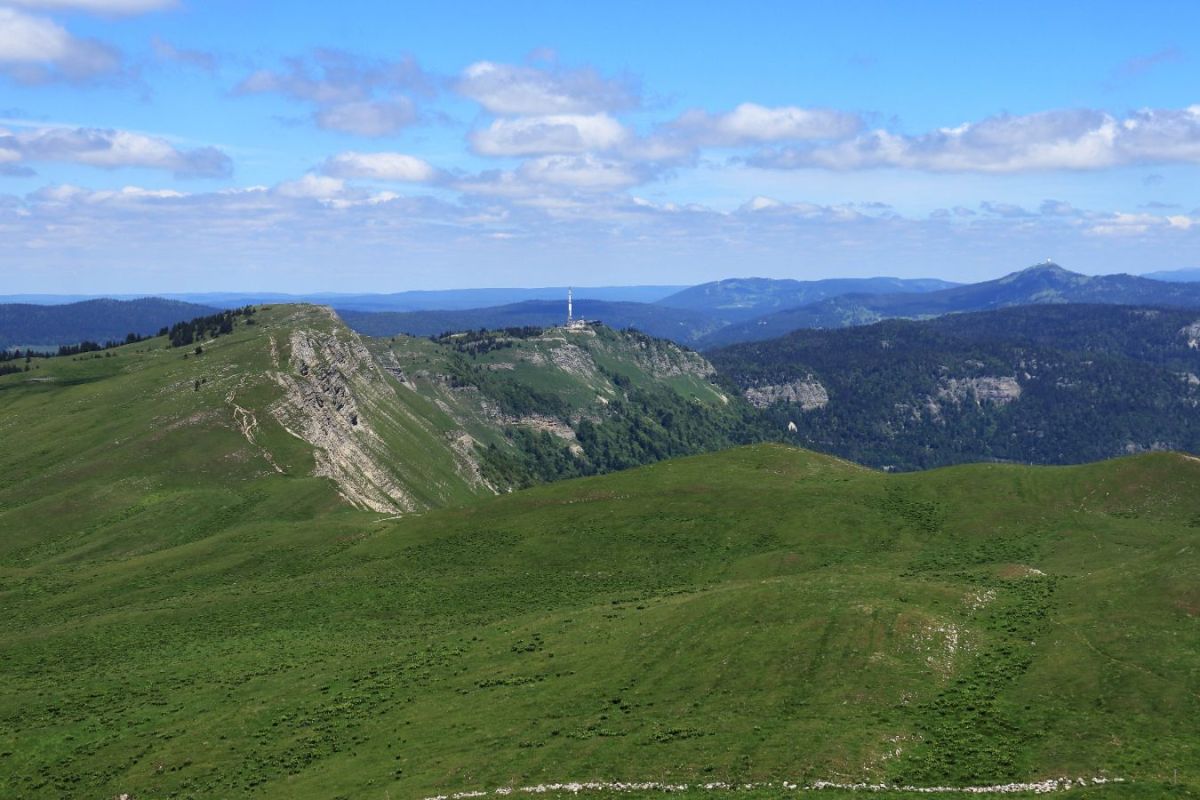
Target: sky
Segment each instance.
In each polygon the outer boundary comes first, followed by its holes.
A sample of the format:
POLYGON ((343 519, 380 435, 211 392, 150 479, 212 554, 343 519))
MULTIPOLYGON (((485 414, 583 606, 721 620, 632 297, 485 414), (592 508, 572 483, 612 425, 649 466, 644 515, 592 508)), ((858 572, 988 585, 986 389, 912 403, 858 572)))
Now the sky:
POLYGON ((804 279, 884 275, 973 281, 993 278, 1048 259, 1088 275, 1200 267, 1200 3, 1046 2, 521 2, 438 3, 185 0, 0 0, 0 293, 389 292, 417 289, 558 285, 690 284, 738 275, 804 279))

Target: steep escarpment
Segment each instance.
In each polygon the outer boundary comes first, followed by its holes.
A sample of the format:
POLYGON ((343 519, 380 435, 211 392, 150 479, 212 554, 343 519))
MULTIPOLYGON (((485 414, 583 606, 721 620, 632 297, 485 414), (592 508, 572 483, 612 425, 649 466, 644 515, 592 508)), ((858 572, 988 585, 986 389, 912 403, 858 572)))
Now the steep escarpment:
POLYGON ((464 432, 376 361, 357 334, 345 327, 331 312, 323 310, 318 317, 309 312, 300 316, 287 334, 285 363, 270 373, 283 394, 270 408, 270 413, 287 432, 311 445, 315 465, 313 474, 333 480, 344 499, 358 507, 389 513, 410 512, 447 502, 469 491, 491 491, 480 477, 472 448, 463 442, 464 432))

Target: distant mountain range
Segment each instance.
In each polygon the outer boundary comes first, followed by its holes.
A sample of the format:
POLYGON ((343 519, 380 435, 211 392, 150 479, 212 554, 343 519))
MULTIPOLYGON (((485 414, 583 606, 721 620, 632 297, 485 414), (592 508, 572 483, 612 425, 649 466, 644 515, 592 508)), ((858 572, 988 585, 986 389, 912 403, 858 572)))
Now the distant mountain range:
POLYGON ((124 339, 129 332, 144 336, 156 334, 159 329, 179 321, 212 313, 217 310, 213 307, 159 298, 142 298, 133 300, 98 299, 60 305, 0 304, 0 349, 23 348, 54 348, 63 344, 74 344, 86 340, 101 342, 124 339))
POLYGON ((1174 282, 1200 282, 1200 268, 1194 269, 1183 269, 1153 272, 1143 274, 1142 277, 1161 281, 1174 282))
MULTIPOLYGON (((804 281, 757 278, 730 279, 699 285, 675 292, 652 303, 607 301, 589 296, 589 290, 579 290, 576 297, 576 316, 601 321, 616 329, 632 327, 648 334, 693 346, 732 324, 785 308, 847 292, 883 291, 900 293, 932 291, 958 285, 935 279, 881 278, 804 281)), ((341 308, 338 313, 358 332, 376 336, 403 334, 426 336, 454 330, 561 324, 565 319, 565 289, 553 300, 529 301, 493 307, 376 314, 341 308)))
POLYGON ((1021 305, 1075 303, 1191 307, 1200 307, 1200 285, 1167 282, 1129 275, 1088 276, 1066 270, 1053 263, 1034 266, 996 280, 921 293, 848 294, 726 326, 694 343, 704 349, 741 342, 771 339, 794 330, 810 328, 837 328, 867 324, 890 318, 923 319, 954 313, 989 310, 1021 305))
POLYGON ((837 296, 849 294, 917 293, 952 288, 960 284, 936 279, 903 279, 888 277, 859 279, 830 279, 810 281, 784 280, 761 278, 737 278, 707 283, 688 288, 659 300, 658 304, 676 308, 720 313, 727 318, 748 318, 761 316, 774 311, 806 305, 837 296))
MULTIPOLYGON (((868 324, 891 318, 925 319, 950 314, 1037 304, 1080 303, 1200 308, 1200 284, 1162 281, 1128 275, 1086 276, 1047 262, 992 281, 963 285, 932 279, 907 280, 895 278, 839 279, 806 282, 757 278, 730 279, 694 286, 651 303, 589 301, 576 303, 578 316, 600 319, 614 328, 634 327, 646 333, 705 350, 737 343, 770 339, 804 328, 837 328, 868 324)), ((453 330, 559 324, 566 318, 562 299, 555 301, 534 301, 484 308, 381 314, 341 312, 349 324, 360 332, 372 335, 431 335, 453 330)))
MULTIPOLYGON (((1077 303, 1200 308, 1200 282, 1185 281, 1186 270, 1174 272, 1171 281, 1128 275, 1086 276, 1047 262, 991 281, 962 285, 935 279, 903 279, 891 277, 805 281, 752 278, 727 279, 686 288, 664 285, 580 288, 575 291, 575 316, 600 321, 616 329, 631 328, 704 351, 741 342, 771 339, 799 329, 849 327, 895 318, 916 319, 1026 305, 1077 303)), ((481 289, 345 295, 216 294, 179 296, 204 301, 203 305, 189 304, 175 298, 161 299, 163 314, 152 318, 166 324, 220 308, 254 304, 302 301, 331 306, 358 332, 374 336, 412 335, 427 336, 453 331, 558 325, 566 320, 566 286, 522 289, 481 289)), ((68 306, 24 305, 8 306, 9 327, 0 322, 0 346, 69 344, 81 338, 123 337, 128 331, 145 332, 146 326, 133 307, 111 306, 107 319, 94 309, 79 315, 68 306), (35 308, 65 308, 60 318, 50 311, 43 317, 35 308), (111 315, 119 308, 130 308, 126 323, 111 315), (72 321, 65 326, 45 321, 58 318, 72 321)))
MULTIPOLYGON (((568 286, 525 288, 480 288, 453 290, 410 291, 378 294, 365 293, 351 294, 325 293, 301 294, 240 292, 161 294, 162 298, 220 308, 234 308, 248 305, 310 303, 329 306, 339 310, 382 311, 451 310, 505 305, 531 300, 565 300, 568 286)), ((575 287, 576 298, 583 299, 651 303, 684 289, 682 285, 637 285, 633 286, 575 287)), ((96 298, 88 295, 34 295, 0 295, 0 303, 24 303, 48 305, 76 302, 96 298)), ((109 295, 109 299, 130 300, 144 295, 109 295)))

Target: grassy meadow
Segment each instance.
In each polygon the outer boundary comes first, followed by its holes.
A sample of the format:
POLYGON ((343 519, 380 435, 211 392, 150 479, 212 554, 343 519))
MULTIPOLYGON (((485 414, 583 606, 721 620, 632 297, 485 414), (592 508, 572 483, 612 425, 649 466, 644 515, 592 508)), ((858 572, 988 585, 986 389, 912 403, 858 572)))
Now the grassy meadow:
MULTIPOLYGON (((270 309, 188 358, 153 339, 97 357, 43 361, 33 372, 0 377, 0 796, 18 798, 413 798, 572 781, 774 784, 735 793, 748 798, 795 796, 781 781, 969 787, 1065 777, 1122 779, 1123 783, 1071 790, 1080 798, 1192 796, 1200 781, 1200 461, 1168 453, 1068 468, 979 465, 892 476, 784 445, 746 447, 479 500, 442 446, 444 418, 432 403, 375 421, 421 508, 401 516, 352 508, 328 478, 313 477, 314 450, 272 420, 280 383, 262 377, 287 363, 286 332, 319 319, 270 309), (248 439, 234 403, 259 423, 248 439)), ((829 788, 820 797, 862 796, 829 788)))

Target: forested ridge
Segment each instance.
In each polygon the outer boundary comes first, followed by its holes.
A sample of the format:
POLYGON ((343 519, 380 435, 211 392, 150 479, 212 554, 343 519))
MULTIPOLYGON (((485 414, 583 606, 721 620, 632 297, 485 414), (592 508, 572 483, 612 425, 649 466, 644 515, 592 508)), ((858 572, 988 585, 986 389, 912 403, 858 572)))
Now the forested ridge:
POLYGON ((101 342, 123 340, 131 333, 141 336, 152 336, 157 331, 178 321, 213 313, 216 309, 191 303, 150 297, 127 301, 100 299, 60 305, 14 304, 0 304, 0 349, 33 347, 45 350, 55 350, 61 345, 74 345, 84 341, 101 342))
POLYGON ((1200 311, 1110 306, 1056 305, 947 316, 924 322, 895 320, 842 330, 802 330, 774 340, 732 346, 708 353, 715 366, 739 391, 757 390, 767 398, 798 382, 804 387, 820 386, 828 396, 825 405, 807 410, 783 400, 766 404, 762 411, 767 427, 776 434, 792 424, 798 429, 786 437, 798 443, 875 466, 916 469, 985 459, 1054 464, 1080 462, 1149 449, 1200 451, 1200 311))

